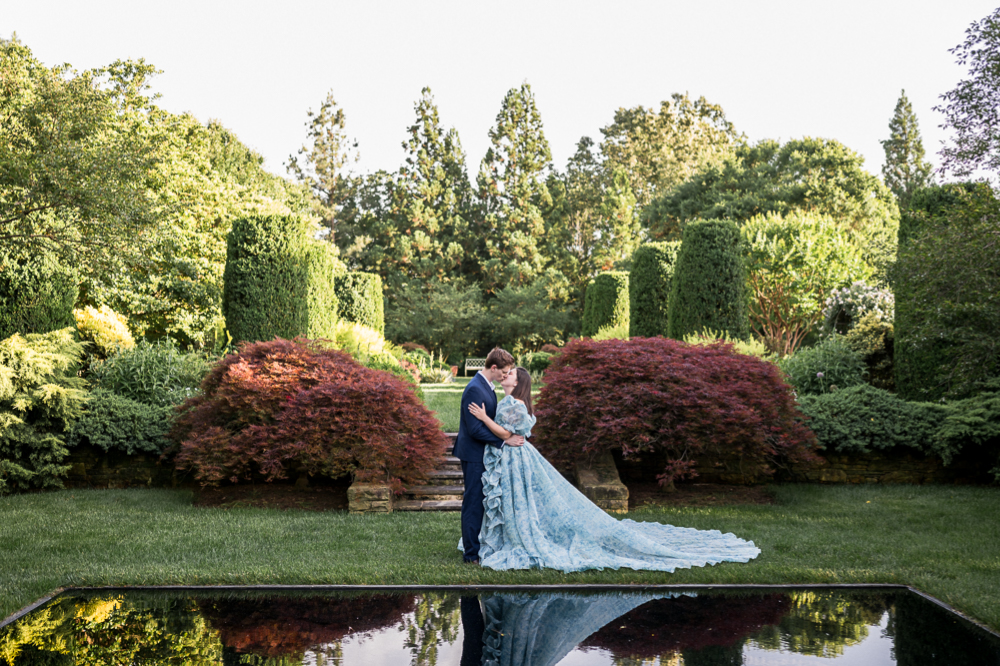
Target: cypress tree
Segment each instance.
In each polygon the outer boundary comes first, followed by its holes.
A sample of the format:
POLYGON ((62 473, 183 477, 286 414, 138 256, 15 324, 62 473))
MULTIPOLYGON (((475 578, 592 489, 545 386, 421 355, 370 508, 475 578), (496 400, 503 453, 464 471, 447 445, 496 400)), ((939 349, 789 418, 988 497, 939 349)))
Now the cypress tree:
POLYGON ((924 160, 925 153, 916 116, 904 91, 902 91, 889 124, 890 138, 881 142, 885 152, 886 157, 882 172, 885 183, 896 196, 901 209, 908 207, 914 192, 933 183, 932 166, 924 160))
POLYGON ((646 243, 637 248, 633 254, 632 267, 629 277, 629 293, 630 337, 645 337, 666 336, 668 329, 668 307, 672 275, 680 242, 646 243))
POLYGON ((750 334, 747 282, 747 276, 743 258, 741 234, 736 224, 729 220, 698 220, 690 223, 685 227, 672 278, 671 293, 668 308, 669 317, 668 328, 669 337, 680 340, 686 335, 701 332, 707 329, 726 334, 732 339, 749 340, 750 334))

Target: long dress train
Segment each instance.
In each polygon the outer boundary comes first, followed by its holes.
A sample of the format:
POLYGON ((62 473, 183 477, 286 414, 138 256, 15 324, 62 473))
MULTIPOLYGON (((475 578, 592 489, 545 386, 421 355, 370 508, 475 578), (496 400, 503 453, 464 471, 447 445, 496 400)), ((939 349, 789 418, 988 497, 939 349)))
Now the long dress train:
MULTIPOLYGON (((487 447, 484 462, 486 469, 483 478, 485 513, 480 536, 480 564, 496 570, 548 568, 569 572, 606 568, 668 571, 723 562, 747 562, 761 553, 754 543, 717 530, 700 530, 657 523, 616 519, 598 507, 575 488, 527 441, 520 447, 487 447)), ((528 438, 536 421, 521 402, 507 395, 497 406, 496 422, 507 430, 528 438)))

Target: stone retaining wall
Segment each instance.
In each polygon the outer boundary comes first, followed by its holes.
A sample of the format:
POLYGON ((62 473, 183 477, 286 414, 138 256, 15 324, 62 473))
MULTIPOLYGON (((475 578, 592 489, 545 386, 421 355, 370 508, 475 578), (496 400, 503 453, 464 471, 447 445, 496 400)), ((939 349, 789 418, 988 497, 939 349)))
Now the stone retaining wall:
MULTIPOLYGON (((853 484, 882 483, 920 484, 925 483, 952 484, 990 483, 992 478, 987 471, 996 464, 984 451, 973 448, 956 457, 949 466, 945 466, 939 458, 905 450, 843 455, 832 454, 824 455, 824 462, 817 465, 792 465, 786 469, 779 469, 772 477, 753 465, 742 464, 738 459, 722 459, 705 456, 698 459, 695 468, 697 482, 736 485, 749 485, 776 481, 853 484)), ((626 480, 653 482, 665 467, 666 457, 663 453, 647 454, 637 459, 623 460, 619 451, 612 453, 621 477, 626 480)))
POLYGON ((173 487, 190 480, 187 474, 179 474, 175 471, 171 460, 161 464, 159 454, 141 454, 129 455, 116 451, 106 452, 100 448, 89 446, 81 446, 72 449, 62 463, 71 466, 68 475, 64 481, 65 487, 74 488, 173 487))

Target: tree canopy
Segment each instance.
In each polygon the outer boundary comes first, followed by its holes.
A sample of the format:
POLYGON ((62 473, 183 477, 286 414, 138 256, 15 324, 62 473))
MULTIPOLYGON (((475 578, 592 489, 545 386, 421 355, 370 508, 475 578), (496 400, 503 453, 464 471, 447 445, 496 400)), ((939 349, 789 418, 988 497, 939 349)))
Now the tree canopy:
POLYGON ((155 222, 148 182, 159 161, 155 134, 150 130, 159 116, 147 92, 149 78, 158 70, 144 61, 116 61, 109 66, 80 72, 67 65, 46 68, 16 36, 9 40, 0 39, 0 243, 44 246, 85 259, 97 260, 121 249, 137 232, 155 222))
POLYGON ((608 163, 623 170, 629 176, 629 184, 639 207, 647 205, 658 195, 663 195, 690 177, 706 162, 724 155, 741 139, 719 105, 710 103, 703 97, 691 101, 687 94, 674 93, 670 100, 662 101, 658 110, 639 106, 629 109, 621 108, 616 111, 612 123, 601 129, 604 138, 600 147, 602 155, 608 163))
POLYGON ((988 16, 970 25, 964 41, 951 50, 960 66, 968 67, 968 76, 953 89, 941 95, 943 103, 934 108, 945 115, 944 127, 955 130, 951 142, 942 148, 943 170, 965 178, 981 168, 991 171, 1000 170, 1000 8, 988 16))

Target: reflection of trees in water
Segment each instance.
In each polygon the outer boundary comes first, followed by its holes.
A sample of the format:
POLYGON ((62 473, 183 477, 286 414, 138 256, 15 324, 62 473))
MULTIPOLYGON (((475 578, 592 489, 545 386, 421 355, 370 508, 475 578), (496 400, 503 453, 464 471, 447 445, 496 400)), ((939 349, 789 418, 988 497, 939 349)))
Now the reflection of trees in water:
POLYGON ((413 615, 405 619, 407 635, 406 647, 410 649, 413 656, 412 666, 437 666, 438 648, 441 643, 454 643, 457 639, 461 622, 460 597, 450 594, 427 593, 417 598, 413 615))
POLYGON ((790 606, 788 612, 776 625, 763 629, 752 636, 751 643, 757 647, 768 650, 784 650, 807 655, 830 658, 843 654, 844 647, 857 644, 868 637, 868 626, 878 626, 888 607, 886 597, 878 594, 858 594, 842 591, 818 591, 809 590, 789 593, 790 606))
POLYGON ((733 647, 740 653, 745 638, 767 625, 776 624, 790 607, 788 597, 782 593, 750 596, 717 595, 653 600, 642 605, 605 626, 590 636, 580 646, 584 648, 601 648, 612 653, 616 664, 626 665, 650 663, 659 657, 661 664, 670 664, 683 652, 684 664, 697 663, 729 663, 725 661, 696 661, 700 658, 708 659, 722 648, 727 654, 733 647))
POLYGON ((89 598, 63 597, 0 631, 0 663, 16 666, 108 666, 150 664, 197 666, 219 663, 222 656, 222 645, 198 612, 197 606, 189 599, 128 599, 115 595, 89 598))
POLYGON ((199 601, 200 609, 227 649, 227 665, 239 663, 257 666, 289 666, 300 663, 308 650, 318 659, 333 663, 339 661, 339 642, 345 637, 373 632, 401 623, 404 615, 414 610, 415 601, 414 595, 368 594, 352 596, 221 598, 199 601))

